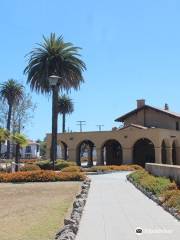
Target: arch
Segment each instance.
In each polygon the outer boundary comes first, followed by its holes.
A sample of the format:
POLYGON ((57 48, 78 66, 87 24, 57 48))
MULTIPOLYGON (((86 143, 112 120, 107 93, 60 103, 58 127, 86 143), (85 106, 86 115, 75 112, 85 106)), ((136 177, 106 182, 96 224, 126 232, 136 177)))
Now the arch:
POLYGON ((122 153, 122 149, 121 145, 118 141, 114 139, 109 139, 111 140, 107 140, 103 145, 101 149, 102 151, 102 163, 108 165, 121 165, 123 160, 122 153))
POLYGON ((165 140, 163 140, 161 146, 161 158, 162 164, 167 164, 167 151, 166 146, 167 148, 165 140))
POLYGON ((94 142, 90 141, 92 140, 85 139, 78 144, 76 148, 76 161, 77 165, 82 166, 80 165, 90 167, 96 164, 96 151, 94 142))
POLYGON ((68 158, 68 145, 63 141, 58 141, 57 144, 57 158, 64 159, 62 160, 67 160, 68 158))
POLYGON ((151 163, 155 162, 155 150, 154 145, 152 141, 146 138, 142 138, 138 140, 137 140, 134 145, 133 148, 133 161, 134 163, 142 166, 143 167, 145 167, 145 163, 151 163))
POLYGON ((177 143, 175 139, 172 144, 172 163, 173 165, 177 165, 177 154, 176 150, 177 146, 176 143, 177 143))

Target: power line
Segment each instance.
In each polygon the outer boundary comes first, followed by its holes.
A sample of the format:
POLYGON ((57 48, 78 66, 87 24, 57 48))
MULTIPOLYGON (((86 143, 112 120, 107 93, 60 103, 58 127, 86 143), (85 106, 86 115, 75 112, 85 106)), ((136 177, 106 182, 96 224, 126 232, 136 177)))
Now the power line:
POLYGON ((100 132, 101 130, 104 125, 100 124, 95 126, 99 127, 98 128, 100 132))
POLYGON ((76 122, 79 124, 77 124, 80 128, 80 132, 82 132, 82 126, 86 125, 86 121, 83 121, 81 120, 76 122))

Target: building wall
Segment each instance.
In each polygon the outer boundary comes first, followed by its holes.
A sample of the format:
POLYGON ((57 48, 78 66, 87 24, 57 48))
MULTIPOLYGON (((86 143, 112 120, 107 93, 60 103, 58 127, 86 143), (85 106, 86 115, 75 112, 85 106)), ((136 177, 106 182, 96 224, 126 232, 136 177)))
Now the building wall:
POLYGON ((179 122, 179 126, 180 126, 180 122, 179 118, 175 118, 159 112, 155 111, 151 109, 144 109, 146 110, 142 110, 126 119, 124 122, 125 125, 128 125, 132 123, 141 125, 149 127, 154 127, 168 129, 172 129, 176 130, 176 122, 179 122))

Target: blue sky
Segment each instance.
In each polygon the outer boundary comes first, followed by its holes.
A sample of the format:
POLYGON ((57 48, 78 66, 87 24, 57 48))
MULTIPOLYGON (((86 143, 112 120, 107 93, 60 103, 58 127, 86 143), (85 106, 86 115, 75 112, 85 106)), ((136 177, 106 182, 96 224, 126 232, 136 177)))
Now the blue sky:
MULTIPOLYGON (((27 63, 24 57, 37 43, 41 42, 43 34, 47 36, 53 31, 59 35, 63 34, 65 41, 69 41, 82 48, 81 55, 87 66, 87 70, 84 74, 85 82, 78 92, 71 91, 70 97, 74 100, 75 112, 67 118, 67 128, 74 131, 79 131, 76 121, 81 120, 87 121, 84 131, 97 130, 96 124, 104 124, 104 130, 108 130, 117 125, 113 119, 136 107, 136 99, 145 98, 148 104, 159 107, 163 107, 166 101, 169 105, 171 110, 180 112, 180 1, 170 0, 129 0, 125 1, 119 0, 93 0, 89 1, 79 0, 62 1, 58 0, 1 0, 0 15, 0 83, 10 78, 14 78, 25 83, 27 78, 23 74, 23 70, 27 63)), ((32 92, 34 102, 38 105, 32 125, 27 128, 26 134, 32 139, 43 138, 51 129, 51 99, 32 92)), ((61 119, 59 119, 59 127, 61 130, 61 119)))

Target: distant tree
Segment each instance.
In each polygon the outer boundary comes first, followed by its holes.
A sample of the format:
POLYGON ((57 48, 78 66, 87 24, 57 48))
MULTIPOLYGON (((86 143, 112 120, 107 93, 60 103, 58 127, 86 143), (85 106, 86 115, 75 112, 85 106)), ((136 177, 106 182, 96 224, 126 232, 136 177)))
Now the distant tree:
POLYGON ((59 96, 58 101, 58 113, 62 114, 62 131, 63 133, 67 130, 65 130, 66 116, 67 114, 71 114, 74 110, 74 105, 71 99, 66 95, 61 95, 63 96, 59 96))
POLYGON ((9 130, 3 129, 5 128, 0 128, 0 157, 1 155, 1 149, 2 143, 6 143, 4 142, 9 139, 9 135, 10 135, 8 131, 9 130))
POLYGON ((19 133, 16 133, 12 135, 12 139, 13 141, 16 145, 16 149, 15 162, 15 171, 16 173, 19 169, 20 152, 20 148, 23 147, 24 147, 28 144, 28 140, 27 139, 24 135, 19 133))
POLYGON ((17 132, 21 133, 27 126, 31 121, 34 115, 33 115, 37 106, 35 105, 37 104, 33 103, 31 95, 28 93, 24 93, 22 98, 19 102, 19 104, 13 106, 12 117, 12 124, 13 132, 17 132))
MULTIPOLYGON (((4 102, 7 102, 8 106, 8 111, 7 124, 6 126, 8 131, 10 132, 11 128, 11 124, 12 110, 14 105, 18 103, 21 98, 22 100, 24 88, 23 85, 22 85, 15 80, 14 79, 10 79, 2 84, 1 83, 0 90, 0 96, 4 102)), ((8 140, 7 145, 7 158, 11 157, 10 156, 10 143, 8 140)))

